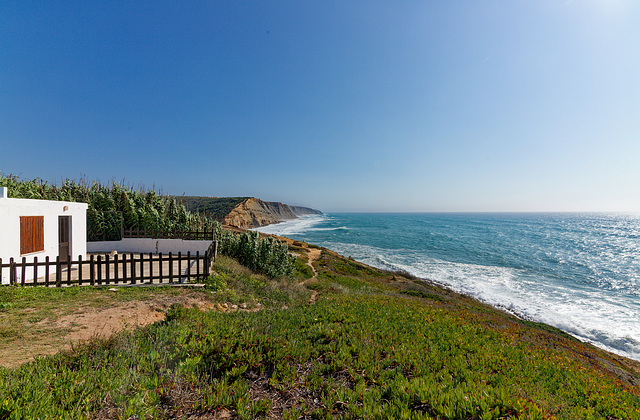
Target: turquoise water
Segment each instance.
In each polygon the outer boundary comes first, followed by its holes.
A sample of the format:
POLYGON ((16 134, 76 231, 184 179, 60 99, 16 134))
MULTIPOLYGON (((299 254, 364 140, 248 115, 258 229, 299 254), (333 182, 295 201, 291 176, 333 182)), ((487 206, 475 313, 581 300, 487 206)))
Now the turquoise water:
POLYGON ((333 213, 303 218, 265 227, 259 231, 277 234, 323 246, 367 264, 389 270, 402 270, 472 296, 523 318, 553 325, 583 340, 611 351, 640 361, 640 216, 612 214, 370 214, 333 213))

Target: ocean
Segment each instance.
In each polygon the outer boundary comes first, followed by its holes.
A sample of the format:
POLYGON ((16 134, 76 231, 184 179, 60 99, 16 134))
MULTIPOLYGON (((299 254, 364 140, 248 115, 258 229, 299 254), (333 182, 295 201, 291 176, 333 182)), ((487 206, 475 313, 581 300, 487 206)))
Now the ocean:
POLYGON ((318 216, 310 216, 257 229, 263 232, 285 236, 322 246, 372 266, 390 270, 401 270, 473 297, 525 319, 552 325, 582 340, 607 350, 640 361, 640 215, 580 213, 480 214, 446 213, 403 213, 377 214, 331 213, 318 216))

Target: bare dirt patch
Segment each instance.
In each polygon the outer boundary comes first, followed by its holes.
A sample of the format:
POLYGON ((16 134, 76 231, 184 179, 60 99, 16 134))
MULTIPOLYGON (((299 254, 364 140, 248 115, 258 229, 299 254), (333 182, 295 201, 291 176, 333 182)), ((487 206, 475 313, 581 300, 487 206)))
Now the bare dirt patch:
POLYGON ((32 337, 16 340, 9 345, 0 348, 0 366, 7 367, 15 367, 39 357, 54 354, 64 349, 70 348, 73 344, 97 337, 106 338, 120 331, 144 326, 164 319, 166 310, 173 304, 179 304, 189 307, 196 307, 202 310, 214 309, 215 305, 207 300, 200 294, 186 292, 175 295, 159 295, 143 300, 136 300, 121 302, 109 302, 107 307, 82 306, 76 309, 71 313, 57 317, 43 319, 37 322, 37 327, 44 332, 38 337, 32 337))
POLYGON ((189 307, 197 307, 201 309, 210 309, 215 308, 213 304, 197 298, 188 296, 177 296, 173 297, 162 297, 144 301, 132 301, 106 308, 82 307, 79 312, 60 317, 53 323, 56 327, 70 330, 65 339, 72 342, 87 340, 94 337, 106 338, 122 330, 144 326, 164 319, 166 310, 173 304, 177 303, 189 307))

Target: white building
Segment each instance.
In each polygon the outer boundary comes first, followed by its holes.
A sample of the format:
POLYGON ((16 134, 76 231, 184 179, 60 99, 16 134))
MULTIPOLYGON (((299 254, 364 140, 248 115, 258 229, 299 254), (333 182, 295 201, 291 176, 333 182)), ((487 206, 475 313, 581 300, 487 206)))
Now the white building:
MULTIPOLYGON (((43 200, 8 198, 8 192, 7 187, 0 187, 0 256, 3 264, 8 264, 11 257, 17 262, 22 262, 23 257, 29 262, 33 262, 35 256, 42 263, 48 255, 51 261, 55 261, 58 256, 64 261, 70 257, 76 261, 78 255, 86 256, 86 214, 89 204, 83 203, 43 200)), ((9 284, 9 268, 2 268, 2 284, 9 284)), ((32 270, 27 270, 25 277, 29 278, 32 270)), ((54 272, 56 267, 51 267, 54 272)))

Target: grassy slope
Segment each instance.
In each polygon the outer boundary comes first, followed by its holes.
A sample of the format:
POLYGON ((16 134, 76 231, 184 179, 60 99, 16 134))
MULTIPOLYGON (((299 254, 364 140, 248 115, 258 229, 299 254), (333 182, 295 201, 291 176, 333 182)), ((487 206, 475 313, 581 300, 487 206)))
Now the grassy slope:
POLYGON ((216 220, 221 221, 227 216, 234 207, 250 197, 210 197, 188 196, 175 197, 175 199, 183 204, 193 213, 202 215, 216 220))
POLYGON ((640 392, 633 364, 595 349, 545 325, 524 322, 468 298, 398 274, 382 272, 324 251, 316 263, 317 279, 300 264, 296 279, 268 280, 221 256, 205 293, 213 300, 265 308, 256 312, 203 312, 195 309, 171 308, 165 322, 103 340, 96 340, 63 353, 11 370, 0 370, 0 418, 214 418, 226 415, 241 418, 480 418, 640 418, 640 392), (301 283, 318 293, 316 303, 309 304, 309 292, 301 283))

